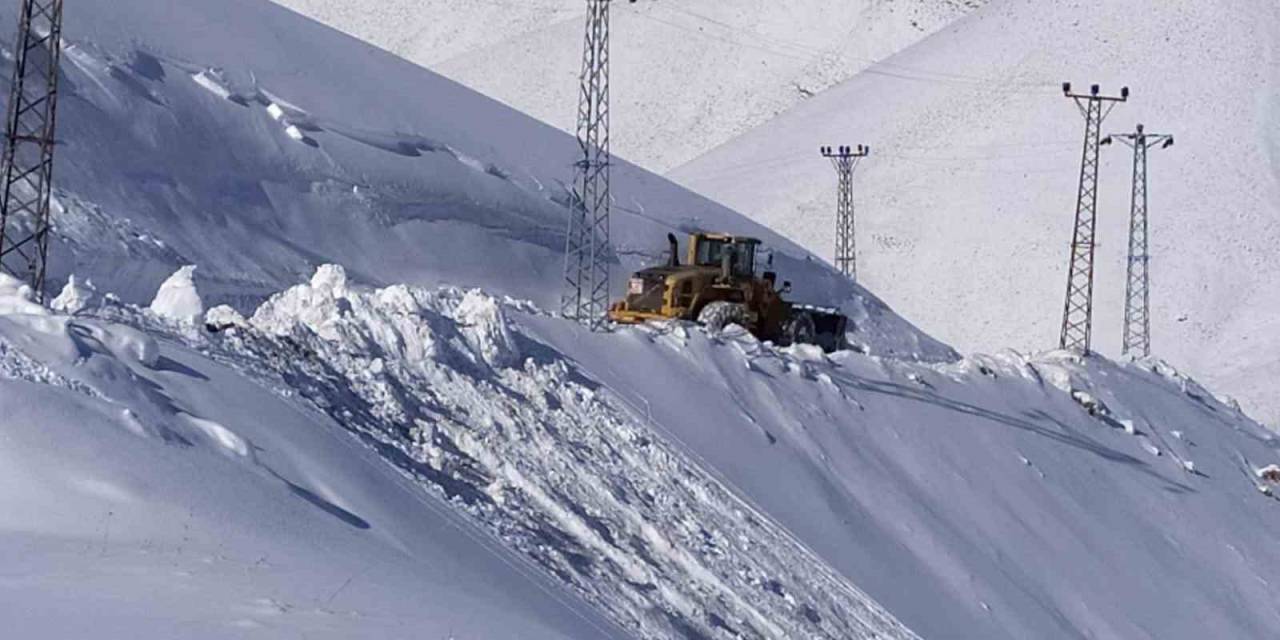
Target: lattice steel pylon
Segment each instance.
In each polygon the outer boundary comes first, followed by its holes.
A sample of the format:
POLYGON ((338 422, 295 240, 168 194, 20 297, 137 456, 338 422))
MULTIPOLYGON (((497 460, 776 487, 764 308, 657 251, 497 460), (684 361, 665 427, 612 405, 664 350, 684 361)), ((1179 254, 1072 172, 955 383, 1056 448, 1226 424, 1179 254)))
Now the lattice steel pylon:
POLYGON ((1148 152, 1152 147, 1167 148, 1175 144, 1173 135, 1146 133, 1143 125, 1139 124, 1135 133, 1110 135, 1104 142, 1115 139, 1134 149, 1132 195, 1129 237, 1125 312, 1122 354, 1146 357, 1151 354, 1149 253, 1148 201, 1148 152))
POLYGON ((0 269, 29 283, 37 300, 43 301, 50 228, 50 207, 62 31, 63 0, 20 0, 19 32, 15 44, 13 80, 7 114, 3 154, 0 158, 3 186, 0 192, 0 269))
POLYGON ((571 196, 565 255, 564 286, 561 308, 563 315, 596 330, 603 328, 608 302, 610 242, 609 62, 609 0, 587 0, 587 20, 577 125, 577 135, 581 156, 576 165, 578 170, 571 196))
POLYGON ((1129 94, 1128 87, 1123 88, 1119 97, 1102 96, 1098 85, 1092 85, 1089 95, 1073 93, 1070 83, 1063 83, 1064 96, 1074 100, 1085 119, 1086 125, 1066 295, 1060 339, 1060 348, 1088 354, 1091 349, 1095 250, 1099 152, 1102 124, 1116 104, 1127 101, 1129 94))
POLYGON ((834 257, 835 264, 842 273, 853 281, 857 282, 856 227, 855 212, 853 202, 853 173, 860 161, 870 154, 870 146, 859 145, 856 149, 848 146, 831 147, 825 146, 820 148, 820 152, 823 157, 830 159, 838 175, 838 190, 836 220, 836 239, 834 257))

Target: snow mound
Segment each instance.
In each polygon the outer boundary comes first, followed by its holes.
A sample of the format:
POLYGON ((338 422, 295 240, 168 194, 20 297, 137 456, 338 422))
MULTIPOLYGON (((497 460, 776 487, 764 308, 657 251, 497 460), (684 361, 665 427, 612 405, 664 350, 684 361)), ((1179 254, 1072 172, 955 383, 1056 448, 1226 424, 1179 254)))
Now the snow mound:
POLYGON ((272 297, 262 304, 248 321, 251 326, 269 335, 288 336, 309 332, 352 351, 374 354, 380 362, 386 358, 411 364, 436 359, 449 364, 488 367, 507 367, 519 362, 519 354, 498 301, 476 290, 464 292, 449 288, 433 291, 399 285, 376 289, 349 285, 344 268, 336 265, 322 265, 307 284, 298 285, 272 297))
POLYGON ((151 311, 163 318, 187 324, 195 324, 204 313, 204 305, 196 288, 193 278, 196 267, 192 264, 180 268, 162 283, 150 306, 151 311))
POLYGON ((520 353, 502 307, 498 301, 477 290, 471 290, 466 292, 461 301, 452 309, 451 316, 460 326, 463 333, 472 349, 490 366, 505 367, 515 365, 520 358, 520 353))
POLYGON ((50 302, 50 309, 69 315, 74 315, 97 303, 99 299, 98 291, 91 280, 81 280, 73 274, 68 277, 67 282, 57 297, 50 302))
POLYGON ((206 328, 211 331, 220 331, 228 329, 247 326, 247 320, 235 309, 227 305, 219 305, 206 312, 204 320, 206 328))
POLYGON ((30 287, 21 281, 7 274, 0 274, 0 315, 34 315, 39 316, 48 315, 48 310, 34 301, 34 297, 30 287))

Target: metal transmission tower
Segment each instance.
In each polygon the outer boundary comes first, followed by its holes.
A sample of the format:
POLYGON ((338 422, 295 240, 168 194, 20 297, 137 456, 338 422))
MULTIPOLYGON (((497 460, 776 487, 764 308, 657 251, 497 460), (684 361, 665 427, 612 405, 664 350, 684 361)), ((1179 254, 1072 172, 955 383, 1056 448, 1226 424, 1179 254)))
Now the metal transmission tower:
POLYGON ((852 175, 860 160, 870 155, 870 146, 859 145, 856 150, 845 145, 834 148, 825 146, 819 149, 822 156, 830 159, 838 175, 838 191, 836 225, 835 263, 842 273, 852 280, 857 281, 855 216, 852 196, 853 192, 852 175))
POLYGON ((1089 353, 1091 346, 1095 244, 1099 152, 1102 124, 1116 104, 1127 101, 1129 94, 1128 87, 1123 88, 1119 97, 1102 96, 1098 85, 1093 85, 1088 95, 1073 93, 1070 83, 1063 83, 1064 96, 1074 100, 1086 121, 1081 171, 1069 268, 1069 273, 1059 347, 1085 354, 1089 353))
POLYGON ((1126 134, 1113 134, 1102 142, 1106 144, 1115 139, 1134 149, 1134 160, 1128 256, 1128 265, 1123 344, 1123 355, 1150 356, 1150 320, 1148 226, 1148 183, 1147 179, 1148 151, 1153 147, 1168 148, 1175 143, 1172 135, 1146 133, 1143 125, 1139 124, 1136 133, 1126 134))
POLYGON ((0 269, 19 278, 27 279, 37 300, 43 300, 50 225, 50 204, 62 23, 63 0, 21 0, 18 37, 15 43, 15 66, 7 115, 4 146, 0 169, 3 174, 3 189, 0 193, 0 269))
POLYGON ((609 0, 587 0, 586 32, 576 133, 582 157, 576 163, 578 170, 571 196, 565 256, 565 288, 562 298, 562 314, 595 330, 603 327, 608 303, 609 265, 610 164, 609 141, 609 0))

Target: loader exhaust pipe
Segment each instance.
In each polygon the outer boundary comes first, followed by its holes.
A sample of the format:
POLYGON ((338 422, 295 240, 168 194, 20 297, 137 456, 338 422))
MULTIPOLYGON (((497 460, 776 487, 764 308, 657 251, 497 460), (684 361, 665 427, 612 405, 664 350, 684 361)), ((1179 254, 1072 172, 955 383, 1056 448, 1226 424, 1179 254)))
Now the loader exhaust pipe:
POLYGON ((676 236, 672 233, 668 233, 667 236, 670 248, 670 255, 668 265, 671 267, 676 267, 680 266, 678 254, 679 246, 676 236))

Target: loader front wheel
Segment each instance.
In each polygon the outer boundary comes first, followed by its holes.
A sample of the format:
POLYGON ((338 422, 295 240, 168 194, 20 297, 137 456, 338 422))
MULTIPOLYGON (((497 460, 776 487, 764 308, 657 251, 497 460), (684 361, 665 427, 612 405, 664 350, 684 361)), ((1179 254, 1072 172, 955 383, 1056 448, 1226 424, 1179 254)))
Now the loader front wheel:
POLYGON ((707 304, 698 314, 698 323, 706 327, 710 333, 718 333, 731 324, 737 324, 746 328, 748 320, 748 315, 744 305, 725 301, 714 301, 707 304))

